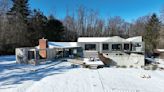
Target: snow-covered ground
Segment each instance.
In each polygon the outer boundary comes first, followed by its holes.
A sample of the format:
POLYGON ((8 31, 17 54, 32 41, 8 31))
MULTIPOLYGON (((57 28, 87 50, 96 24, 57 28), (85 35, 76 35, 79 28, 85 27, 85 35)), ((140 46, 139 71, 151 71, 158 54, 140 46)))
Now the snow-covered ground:
POLYGON ((68 62, 54 61, 56 62, 50 62, 46 64, 37 66, 27 65, 20 65, 15 63, 15 56, 2 56, 4 57, 0 57, 0 92, 164 92, 164 71, 154 70, 156 71, 131 68, 105 68, 94 70, 83 68, 72 68, 70 63, 68 62), (151 76, 152 77, 148 79, 139 77, 143 74, 146 74, 151 76))

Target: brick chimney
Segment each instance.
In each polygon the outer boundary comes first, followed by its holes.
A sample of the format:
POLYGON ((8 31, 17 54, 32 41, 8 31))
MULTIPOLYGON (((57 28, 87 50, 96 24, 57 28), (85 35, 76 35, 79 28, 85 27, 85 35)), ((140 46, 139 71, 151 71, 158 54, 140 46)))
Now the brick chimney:
POLYGON ((47 39, 41 38, 43 39, 39 39, 39 47, 40 51, 39 49, 39 55, 42 57, 40 58, 46 59, 47 58, 47 54, 46 49, 48 47, 48 43, 47 39))

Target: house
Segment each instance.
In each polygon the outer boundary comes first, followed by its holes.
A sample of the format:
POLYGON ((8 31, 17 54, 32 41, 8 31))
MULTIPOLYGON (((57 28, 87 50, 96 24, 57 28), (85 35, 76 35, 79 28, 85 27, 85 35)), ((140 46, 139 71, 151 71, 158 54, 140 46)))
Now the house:
POLYGON ((126 39, 122 38, 118 36, 115 36, 111 37, 79 37, 77 42, 48 42, 47 40, 43 39, 42 38, 39 42, 39 46, 38 46, 34 48, 17 48, 16 50, 16 54, 17 60, 20 64, 20 61, 25 61, 21 59, 20 56, 25 57, 26 57, 26 62, 30 61, 32 58, 32 61, 39 62, 47 60, 50 60, 59 58, 63 58, 67 57, 72 58, 77 57, 88 58, 92 57, 93 58, 98 58, 98 53, 101 53, 104 57, 109 58, 118 65, 121 66, 125 65, 126 66, 144 66, 145 62, 144 64, 144 43, 142 40, 142 36, 134 37, 126 39), (24 54, 21 53, 24 51, 24 54))
POLYGON ((111 37, 82 37, 78 38, 78 45, 83 48, 83 53, 85 58, 94 57, 98 57, 98 52, 103 53, 105 57, 109 58, 114 61, 117 65, 122 66, 144 66, 145 62, 144 61, 144 48, 145 50, 144 42, 142 40, 142 36, 134 37, 126 39, 122 38, 118 36, 115 36, 111 37))
POLYGON ((86 54, 92 53, 97 52, 97 51, 101 53, 112 53, 119 52, 134 53, 144 53, 144 42, 142 42, 142 38, 141 36, 129 38, 128 39, 124 39, 120 37, 116 36, 112 36, 114 37, 82 37, 78 38, 78 45, 84 49, 84 56, 89 56, 86 54))

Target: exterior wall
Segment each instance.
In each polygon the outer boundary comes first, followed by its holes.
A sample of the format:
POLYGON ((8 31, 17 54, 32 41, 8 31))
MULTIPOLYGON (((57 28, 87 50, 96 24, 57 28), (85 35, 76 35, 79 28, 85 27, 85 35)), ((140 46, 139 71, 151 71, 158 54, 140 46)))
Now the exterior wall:
MULTIPOLYGON (((123 43, 124 45, 125 43, 116 42, 107 42, 109 43, 105 42, 101 42, 103 43, 97 42, 91 42, 93 43, 87 42, 89 43, 85 42, 80 42, 82 43, 78 43, 78 47, 79 46, 83 48, 84 56, 88 56, 89 55, 85 53, 93 53, 93 54, 98 52, 103 53, 110 53, 121 52, 119 51, 124 52, 130 52, 136 53, 134 52, 138 53, 136 52, 140 53, 144 53, 144 43, 142 42, 136 42, 139 44, 141 44, 141 47, 136 47, 135 49, 133 45, 132 47, 132 51, 130 51, 130 47, 129 50, 125 50, 123 49, 124 47, 123 43), (95 51, 91 50, 85 50, 85 44, 96 44, 96 50, 95 51), (117 51, 113 51, 112 48, 112 44, 122 44, 122 49, 123 50, 117 51), (108 44, 109 48, 108 46, 109 50, 103 50, 102 47, 103 49, 103 44, 108 44)), ((127 44, 131 44, 130 43, 126 43, 127 44)), ((132 44, 136 44, 134 43, 132 43, 132 44)))
POLYGON ((136 42, 131 44, 133 44, 133 45, 137 43, 141 45, 141 47, 134 48, 133 46, 131 53, 132 52, 140 52, 144 53, 145 51, 145 43, 143 42, 136 42))
MULTIPOLYGON (((31 48, 16 48, 15 53, 16 51, 16 62, 20 64, 40 64, 38 63, 43 62, 47 60, 52 60, 56 58, 57 54, 57 52, 60 50, 57 48, 50 48, 52 49, 48 48, 47 49, 43 49, 39 50, 41 49, 31 48), (42 50, 45 50, 47 54, 47 57, 43 59, 44 58, 40 58, 40 54, 38 53, 42 50), (29 60, 28 57, 29 56, 28 51, 33 51, 34 53, 34 55, 31 55, 35 58, 29 60)), ((74 50, 75 49, 77 51, 76 56, 78 57, 82 57, 83 56, 83 52, 82 48, 78 47, 79 48, 70 48, 68 49, 74 50)))
POLYGON ((83 43, 78 43, 78 46, 82 47, 83 51, 83 57, 86 58, 93 57, 97 57, 97 55, 98 57, 97 52, 100 51, 100 43, 95 42, 95 43, 94 42, 90 43, 85 43, 81 42, 83 43), (85 50, 85 44, 91 44, 96 44, 96 50, 92 50, 92 51, 89 50, 85 50))
POLYGON ((56 49, 48 49, 46 50, 47 52, 47 59, 50 60, 55 58, 57 52, 56 49))
POLYGON ((83 51, 84 55, 84 58, 88 58, 92 57, 97 58, 98 56, 98 51, 83 51))
POLYGON ((33 62, 34 64, 38 64, 40 62, 47 60, 51 60, 55 58, 56 54, 56 49, 45 49, 45 50, 47 54, 47 58, 43 59, 40 59, 40 55, 39 54, 40 50, 39 49, 31 48, 16 48, 15 53, 16 51, 16 62, 20 64, 28 64, 33 62), (34 51, 34 58, 31 62, 31 60, 28 60, 28 51, 34 51))
POLYGON ((30 48, 16 48, 15 52, 16 54, 16 62, 20 64, 28 64, 28 51, 30 51, 30 48))

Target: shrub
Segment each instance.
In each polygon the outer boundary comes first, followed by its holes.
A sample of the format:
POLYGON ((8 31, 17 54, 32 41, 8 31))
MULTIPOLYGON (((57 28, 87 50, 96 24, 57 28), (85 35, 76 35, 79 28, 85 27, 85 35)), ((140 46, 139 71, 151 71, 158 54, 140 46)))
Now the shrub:
POLYGON ((130 68, 133 68, 133 65, 130 65, 130 68))
POLYGON ((122 66, 120 67, 122 68, 126 68, 128 67, 124 65, 122 66))
POLYGON ((117 64, 116 68, 120 68, 119 64, 118 66, 117 64))
POLYGON ((153 65, 152 68, 152 70, 156 70, 158 67, 158 65, 153 65))

